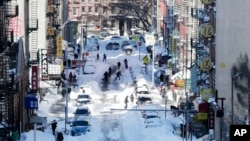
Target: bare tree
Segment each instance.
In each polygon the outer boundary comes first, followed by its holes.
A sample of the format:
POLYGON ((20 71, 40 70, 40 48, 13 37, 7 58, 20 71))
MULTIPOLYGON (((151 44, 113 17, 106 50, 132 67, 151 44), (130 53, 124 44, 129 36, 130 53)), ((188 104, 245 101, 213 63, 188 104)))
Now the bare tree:
POLYGON ((114 19, 119 19, 129 17, 133 18, 133 20, 139 20, 140 22, 140 23, 136 25, 138 27, 147 31, 149 31, 150 28, 152 23, 152 1, 144 0, 119 0, 119 2, 111 2, 109 6, 111 7, 109 8, 116 8, 116 12, 117 16, 113 16, 114 19))

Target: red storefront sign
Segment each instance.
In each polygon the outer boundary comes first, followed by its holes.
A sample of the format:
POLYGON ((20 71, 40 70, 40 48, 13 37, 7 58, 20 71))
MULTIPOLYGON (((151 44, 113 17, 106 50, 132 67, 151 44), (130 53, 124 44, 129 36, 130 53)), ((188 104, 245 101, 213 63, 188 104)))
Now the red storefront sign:
POLYGON ((32 84, 31 82, 32 90, 33 91, 37 91, 38 89, 38 66, 32 66, 32 71, 31 80, 32 84))

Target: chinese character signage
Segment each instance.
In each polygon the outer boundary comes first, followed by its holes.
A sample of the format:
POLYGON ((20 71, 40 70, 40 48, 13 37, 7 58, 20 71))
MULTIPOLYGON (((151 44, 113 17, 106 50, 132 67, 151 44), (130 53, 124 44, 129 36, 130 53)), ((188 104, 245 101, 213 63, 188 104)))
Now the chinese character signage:
POLYGON ((203 37, 209 38, 213 36, 215 33, 215 31, 212 25, 210 24, 205 24, 203 25, 202 25, 201 29, 201 33, 203 37))
POLYGON ((26 95, 25 98, 25 109, 38 109, 38 102, 37 98, 33 95, 26 95))
POLYGON ((31 83, 32 89, 32 91, 37 91, 38 89, 38 66, 32 66, 32 72, 31 79, 32 85, 31 83))
POLYGON ((208 71, 212 69, 212 62, 210 58, 204 58, 200 63, 199 65, 201 70, 204 71, 208 71))
POLYGON ((41 63, 42 69, 41 67, 42 80, 48 80, 48 65, 47 50, 46 49, 42 49, 41 52, 41 63))
POLYGON ((56 37, 57 51, 57 57, 60 58, 62 57, 62 37, 63 36, 59 35, 56 37))

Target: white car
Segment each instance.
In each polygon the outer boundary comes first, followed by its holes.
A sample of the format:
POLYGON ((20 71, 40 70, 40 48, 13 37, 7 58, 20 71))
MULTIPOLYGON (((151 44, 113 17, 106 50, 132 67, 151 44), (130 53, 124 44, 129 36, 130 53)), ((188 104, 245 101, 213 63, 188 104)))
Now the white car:
POLYGON ((160 117, 161 116, 155 115, 146 115, 144 118, 145 128, 150 127, 157 127, 161 126, 160 117))
POLYGON ((81 106, 85 104, 90 104, 91 102, 91 96, 90 98, 89 94, 81 93, 83 94, 79 94, 76 100, 76 106, 81 106))

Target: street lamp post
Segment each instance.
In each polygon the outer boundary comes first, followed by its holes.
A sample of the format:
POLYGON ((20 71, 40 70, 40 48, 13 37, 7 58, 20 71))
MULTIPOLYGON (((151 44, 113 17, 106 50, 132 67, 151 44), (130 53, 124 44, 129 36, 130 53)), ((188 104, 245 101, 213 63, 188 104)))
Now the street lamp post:
POLYGON ((233 126, 234 122, 234 84, 237 80, 241 73, 242 72, 232 72, 231 75, 232 73, 231 78, 231 113, 232 111, 231 116, 231 123, 233 126))

